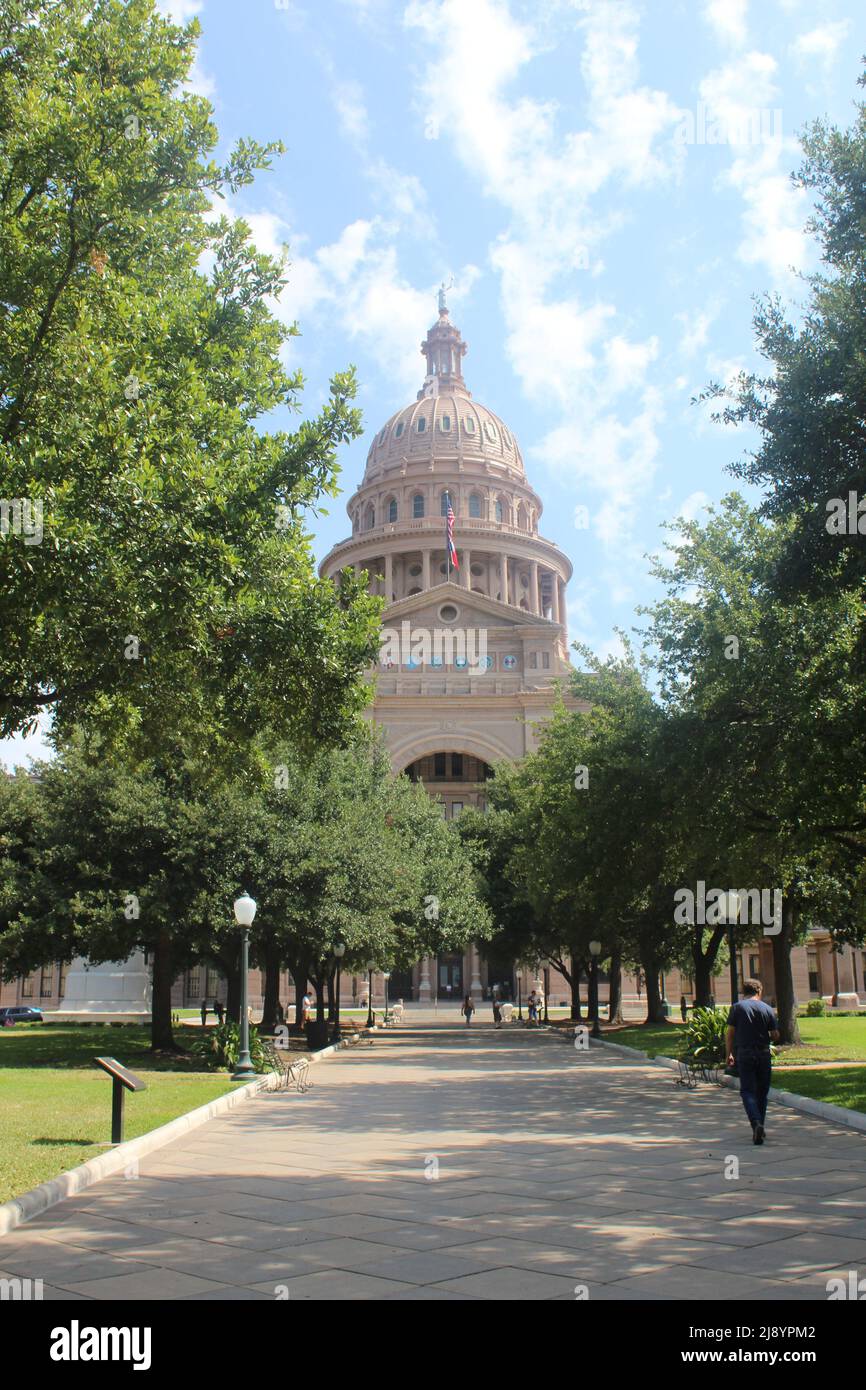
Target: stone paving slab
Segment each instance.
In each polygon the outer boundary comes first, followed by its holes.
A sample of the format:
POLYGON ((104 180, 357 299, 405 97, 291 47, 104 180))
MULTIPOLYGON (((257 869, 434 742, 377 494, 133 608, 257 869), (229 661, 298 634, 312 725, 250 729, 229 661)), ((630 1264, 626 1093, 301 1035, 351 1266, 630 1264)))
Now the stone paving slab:
POLYGON ((179 1300, 566 1301, 585 1285, 590 1300, 824 1300, 832 1271, 866 1270, 866 1135, 786 1109, 771 1109, 767 1144, 754 1148, 737 1093, 705 1085, 691 1092, 675 1088, 670 1074, 637 1058, 578 1052, 538 1031, 449 1028, 440 1019, 435 1028, 414 1027, 378 1035, 373 1048, 345 1051, 319 1071, 313 1092, 267 1092, 141 1160, 136 1176, 115 1175, 0 1239, 0 1266, 11 1276, 43 1278, 46 1298, 78 1300, 179 1300))

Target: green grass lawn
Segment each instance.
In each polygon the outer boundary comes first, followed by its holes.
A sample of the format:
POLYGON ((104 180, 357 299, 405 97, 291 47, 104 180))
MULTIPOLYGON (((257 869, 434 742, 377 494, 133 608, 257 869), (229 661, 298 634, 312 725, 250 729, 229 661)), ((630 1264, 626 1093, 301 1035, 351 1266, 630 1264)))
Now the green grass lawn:
POLYGON ((854 1110, 866 1112, 866 1067, 833 1068, 805 1070, 793 1068, 783 1069, 781 1073, 774 1072, 773 1087, 854 1110))
POLYGON ((0 1030, 0 1201, 5 1201, 107 1150, 102 1142, 110 1139, 111 1107, 111 1080, 94 1065, 96 1055, 112 1056, 144 1079, 148 1090, 127 1095, 125 1110, 125 1138, 135 1138, 225 1093, 233 1087, 225 1074, 198 1070, 194 1059, 155 1057, 149 1051, 149 1030, 137 1028, 43 1026, 35 1024, 0 1030))
MULTIPOLYGON (((800 1046, 779 1048, 773 1065, 777 1068, 801 1067, 805 1063, 849 1061, 866 1061, 866 1014, 855 1017, 802 1018, 798 1020, 802 1042, 800 1046)), ((677 1056, 681 1045, 680 1031, 683 1024, 672 1020, 663 1024, 634 1025, 615 1030, 604 1030, 607 1040, 644 1051, 651 1056, 664 1055, 677 1056)))

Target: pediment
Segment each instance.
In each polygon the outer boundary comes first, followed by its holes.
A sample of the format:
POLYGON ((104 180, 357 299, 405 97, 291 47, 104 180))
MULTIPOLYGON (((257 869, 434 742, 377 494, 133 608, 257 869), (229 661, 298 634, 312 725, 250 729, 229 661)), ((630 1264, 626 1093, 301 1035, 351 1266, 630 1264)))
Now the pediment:
POLYGON ((410 621, 416 625, 428 627, 441 626, 443 622, 438 612, 445 603, 452 603, 459 611, 453 625, 465 628, 476 626, 503 628, 533 627, 549 629, 553 636, 559 627, 550 620, 503 603, 476 592, 472 592, 454 583, 444 582, 422 593, 408 596, 389 605, 383 615, 383 627, 396 627, 403 621, 410 621))

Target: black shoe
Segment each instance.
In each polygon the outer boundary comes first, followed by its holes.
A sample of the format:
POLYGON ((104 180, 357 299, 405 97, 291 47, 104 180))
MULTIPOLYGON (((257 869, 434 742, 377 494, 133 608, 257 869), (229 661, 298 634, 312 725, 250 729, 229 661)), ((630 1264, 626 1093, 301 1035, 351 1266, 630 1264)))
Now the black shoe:
POLYGON ((763 1125, 757 1124, 753 1129, 753 1143, 756 1145, 762 1145, 764 1141, 764 1135, 765 1133, 763 1125))

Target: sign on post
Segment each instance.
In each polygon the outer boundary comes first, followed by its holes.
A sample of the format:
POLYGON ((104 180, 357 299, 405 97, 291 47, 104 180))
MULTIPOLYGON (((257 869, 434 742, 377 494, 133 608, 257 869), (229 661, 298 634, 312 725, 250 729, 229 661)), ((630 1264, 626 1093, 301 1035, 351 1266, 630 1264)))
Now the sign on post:
POLYGON ((96 1064, 112 1077, 112 1127, 111 1144, 120 1144, 123 1140, 123 1123, 125 1091, 144 1091, 147 1084, 112 1057, 96 1057, 96 1064))

